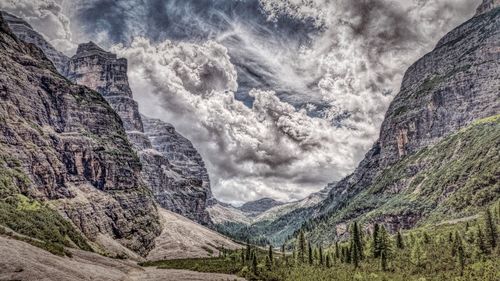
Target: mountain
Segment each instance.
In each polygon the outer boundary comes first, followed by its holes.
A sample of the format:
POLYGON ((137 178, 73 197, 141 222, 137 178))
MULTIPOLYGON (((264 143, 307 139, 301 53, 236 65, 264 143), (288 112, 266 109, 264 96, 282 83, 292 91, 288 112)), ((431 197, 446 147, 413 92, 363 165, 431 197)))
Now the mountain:
POLYGON ((280 203, 271 199, 266 198, 248 203, 238 208, 231 205, 215 201, 208 209, 211 218, 219 232, 242 241, 249 239, 254 243, 266 244, 271 243, 276 246, 282 245, 306 220, 312 216, 312 209, 326 198, 331 186, 327 187, 318 192, 312 194, 301 200, 285 203, 280 203))
POLYGON ((104 250, 99 245, 101 240, 111 239, 118 246, 125 247, 143 255, 149 252, 154 246, 154 240, 160 233, 159 217, 153 200, 140 176, 141 168, 140 160, 128 140, 120 118, 100 94, 86 87, 73 84, 61 75, 38 47, 20 40, 13 34, 4 19, 0 16, 0 100, 0 166, 2 179, 0 186, 0 210, 2 225, 43 242, 43 246, 59 252, 62 246, 75 245, 83 249, 104 250))
POLYGON ((381 129, 379 139, 352 174, 333 186, 327 198, 313 212, 314 221, 306 225, 310 238, 316 242, 326 242, 344 235, 348 224, 354 220, 370 225, 376 222, 383 224, 392 231, 402 228, 410 228, 423 223, 473 215, 499 198, 500 161, 500 117, 500 100, 498 92, 500 85, 499 51, 500 39, 500 10, 498 1, 484 1, 475 17, 452 31, 441 39, 433 51, 426 55, 409 68, 404 77, 401 90, 389 107, 381 129))
POLYGON ((258 200, 245 203, 238 209, 246 213, 248 213, 252 215, 256 215, 261 214, 274 207, 282 205, 283 203, 270 198, 263 198, 258 200))
POLYGON ((7 22, 12 32, 20 39, 27 43, 31 43, 36 45, 42 50, 49 60, 53 62, 56 68, 60 73, 64 73, 69 59, 66 55, 57 50, 49 43, 45 40, 43 36, 34 30, 27 22, 20 18, 6 12, 2 12, 2 15, 7 22))
MULTIPOLYGON (((207 211, 209 201, 212 197, 209 176, 202 158, 191 142, 176 131, 172 125, 157 119, 148 118, 143 116, 144 130, 154 149, 169 161, 170 165, 169 180, 169 188, 161 187, 161 189, 154 192, 156 198, 159 203, 166 208, 203 224, 212 224, 207 211)), ((159 174, 151 174, 153 178, 159 174)))
MULTIPOLYGON (((76 55, 68 60, 64 69, 66 77, 89 87, 77 85, 60 75, 52 63, 34 43, 24 43, 16 37, 2 19, 2 58, 4 68, 0 82, 2 86, 0 164, 0 233, 32 244, 59 255, 70 253, 74 247, 107 255, 142 260, 205 257, 218 254, 220 248, 235 249, 241 247, 229 239, 189 219, 197 220, 204 224, 211 224, 204 206, 211 197, 209 177, 201 157, 189 141, 183 137, 169 124, 140 115, 128 83, 127 62, 91 43, 80 45, 76 55), (167 208, 188 217, 187 218, 155 206, 161 197, 167 208)), ((31 268, 39 266, 36 260, 17 262, 31 268)), ((11 16, 7 24, 20 24, 21 20, 11 16)), ((53 266, 65 270, 61 260, 53 266)))
POLYGON ((211 196, 209 179, 201 157, 188 140, 178 134, 172 126, 159 120, 153 120, 143 117, 139 112, 137 103, 133 98, 133 94, 128 82, 127 69, 127 60, 105 51, 92 42, 80 44, 75 55, 69 59, 66 69, 66 76, 75 83, 86 86, 100 93, 120 116, 128 136, 139 156, 143 167, 142 176, 153 193, 156 200, 161 206, 204 224, 211 224, 206 208, 207 201, 211 196))

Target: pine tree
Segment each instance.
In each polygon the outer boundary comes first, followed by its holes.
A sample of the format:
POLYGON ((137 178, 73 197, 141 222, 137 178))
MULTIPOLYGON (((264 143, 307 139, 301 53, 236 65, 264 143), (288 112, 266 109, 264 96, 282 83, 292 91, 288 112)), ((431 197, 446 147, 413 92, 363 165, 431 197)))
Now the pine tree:
POLYGON ((349 246, 346 246, 345 249, 345 262, 350 264, 352 260, 350 259, 352 258, 351 254, 351 250, 349 246))
POLYGON ((427 257, 425 252, 423 249, 423 243, 419 240, 413 244, 413 247, 411 253, 411 260, 414 265, 418 267, 422 267, 425 265, 426 259, 427 257))
POLYGON ((324 262, 323 259, 323 251, 321 245, 319 248, 319 262, 320 266, 321 266, 325 265, 322 263, 324 262))
POLYGON ((380 251, 378 243, 378 239, 380 227, 377 223, 375 223, 372 238, 372 253, 374 258, 378 258, 380 255, 380 251))
POLYGON ((254 252, 252 259, 252 270, 255 275, 257 275, 258 271, 257 264, 257 259, 255 254, 254 252))
MULTIPOLYGON (((357 256, 358 261, 364 260, 363 259, 363 248, 362 239, 359 226, 357 222, 354 222, 351 231, 352 231, 351 236, 351 238, 356 247, 355 246, 355 253, 357 256)), ((351 248, 351 250, 354 249, 354 248, 351 248)))
POLYGON ((461 237, 460 236, 458 233, 456 233, 455 238, 456 244, 455 242, 456 248, 456 253, 457 263, 459 267, 460 272, 460 276, 463 276, 463 273, 465 265, 465 255, 464 248, 461 237))
POLYGON ((489 209, 487 209, 485 215, 485 229, 487 241, 491 249, 495 249, 497 245, 497 229, 491 213, 489 209))
POLYGON ((405 247, 402 235, 400 232, 400 231, 397 232, 396 241, 396 247, 399 249, 404 249, 405 247))
POLYGON ((250 261, 251 255, 251 247, 248 239, 247 238, 246 245, 246 257, 247 261, 250 261))
POLYGON ((482 254, 486 254, 488 253, 488 249, 486 245, 484 235, 482 231, 481 227, 478 227, 477 234, 476 242, 480 253, 482 254))
POLYGON ((241 260, 243 266, 245 263, 245 253, 243 247, 241 250, 241 260))
POLYGON ((269 249, 268 256, 271 268, 273 265, 273 254, 272 247, 273 246, 269 245, 269 249))
POLYGON ((306 243, 304 234, 302 230, 301 230, 299 234, 298 245, 298 259, 300 263, 304 263, 305 259, 306 243))
POLYGON ((338 242, 336 240, 335 245, 335 255, 336 259, 340 259, 340 251, 338 242))
POLYGON ((330 255, 328 252, 326 255, 326 267, 329 268, 331 267, 330 255))
POLYGON ((284 264, 287 265, 288 265, 288 263, 285 250, 285 244, 283 244, 281 248, 282 258, 284 264))
POLYGON ((354 265, 355 268, 358 268, 359 266, 359 255, 358 251, 359 251, 358 247, 354 240, 351 240, 350 246, 351 254, 351 260, 354 265))
POLYGON ((381 267, 383 271, 386 271, 388 267, 388 261, 392 252, 391 244, 389 235, 383 226, 380 229, 378 237, 379 243, 378 241, 380 252, 380 257, 381 267))
POLYGON ((313 265, 313 252, 312 247, 310 242, 308 245, 308 261, 309 265, 313 265))
POLYGON ((266 258, 266 269, 269 271, 273 270, 272 269, 272 263, 270 258, 269 257, 268 255, 266 258))

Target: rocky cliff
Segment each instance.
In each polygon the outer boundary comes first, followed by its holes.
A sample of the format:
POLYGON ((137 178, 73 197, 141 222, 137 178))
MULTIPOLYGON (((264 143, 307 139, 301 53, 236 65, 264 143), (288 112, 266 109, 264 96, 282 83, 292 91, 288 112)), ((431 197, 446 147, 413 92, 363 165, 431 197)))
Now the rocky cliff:
MULTIPOLYGON (((160 232, 158 212, 144 182, 140 179, 141 163, 128 140, 119 117, 102 96, 86 87, 73 84, 60 75, 41 50, 33 44, 24 43, 12 33, 4 20, 0 17, 0 142, 2 168, 9 170, 16 180, 7 185, 4 180, 1 186, 2 203, 13 204, 20 195, 49 204, 72 222, 89 239, 97 243, 109 237, 137 253, 146 254, 153 246, 153 241, 160 232)), ((54 226, 46 225, 47 230, 54 226)))
POLYGON ((189 140, 178 133, 172 125, 157 119, 148 118, 143 116, 144 126, 145 132, 152 144, 155 151, 149 151, 150 157, 156 157, 152 154, 158 153, 170 162, 168 173, 163 174, 152 171, 147 175, 151 182, 167 182, 169 189, 161 185, 154 185, 153 192, 158 202, 166 208, 173 211, 195 220, 203 224, 211 224, 211 220, 207 211, 208 203, 212 196, 209 178, 205 165, 200 155, 189 140))
POLYGON ((44 53, 50 61, 52 61, 59 73, 65 73, 65 69, 67 65, 69 58, 65 55, 54 48, 51 44, 46 41, 42 35, 37 32, 25 21, 13 15, 6 12, 1 12, 4 19, 8 24, 12 32, 20 39, 25 42, 34 44, 40 48, 44 53))
POLYGON ((406 228, 431 218, 439 212, 441 218, 463 216, 474 212, 498 198, 498 181, 500 174, 498 167, 498 119, 494 119, 479 126, 474 122, 500 113, 500 13, 497 1, 485 0, 475 17, 449 33, 440 41, 432 52, 426 55, 409 68, 404 77, 400 91, 389 108, 382 126, 379 139, 353 174, 334 185, 328 197, 315 212, 316 222, 322 222, 323 227, 317 227, 310 235, 319 240, 341 234, 343 227, 338 227, 339 233, 326 232, 327 228, 332 229, 356 218, 369 222, 380 221, 386 223, 390 229, 406 228), (468 134, 461 134, 463 128, 467 128, 468 134), (460 199, 458 195, 467 197, 460 199))
POLYGON ((207 171, 199 154, 189 141, 176 132, 173 126, 159 120, 150 119, 140 115, 137 103, 133 98, 132 91, 128 83, 126 59, 119 58, 114 54, 105 51, 90 41, 89 43, 79 45, 76 55, 69 60, 66 74, 69 79, 79 84, 84 85, 99 92, 115 110, 121 118, 129 139, 138 153, 142 164, 142 176, 159 204, 166 209, 176 212, 203 224, 211 224, 210 219, 206 211, 207 201, 211 197, 210 184, 207 171))

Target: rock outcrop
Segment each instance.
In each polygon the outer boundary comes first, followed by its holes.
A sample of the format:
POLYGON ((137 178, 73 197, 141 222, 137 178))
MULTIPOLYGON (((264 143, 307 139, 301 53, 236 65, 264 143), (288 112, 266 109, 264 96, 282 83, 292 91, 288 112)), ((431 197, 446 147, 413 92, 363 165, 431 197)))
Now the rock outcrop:
POLYGON ((263 198, 258 200, 245 203, 239 209, 244 212, 253 215, 257 215, 261 214, 274 207, 279 206, 284 204, 271 198, 263 198))
POLYGON ((159 204, 166 209, 173 211, 203 224, 211 224, 210 219, 206 210, 208 200, 211 196, 209 177, 201 157, 189 140, 177 133, 173 126, 160 120, 150 119, 140 115, 137 102, 133 98, 127 75, 127 60, 105 51, 90 41, 89 43, 79 45, 76 55, 69 60, 66 76, 76 83, 87 86, 99 92, 115 110, 121 118, 129 139, 138 153, 142 164, 142 176, 159 204))
POLYGON ((8 24, 12 32, 20 39, 25 42, 34 44, 40 48, 49 59, 54 64, 56 68, 61 74, 65 73, 65 69, 67 65, 69 58, 65 55, 54 48, 51 44, 46 41, 42 35, 37 32, 25 21, 13 15, 6 12, 1 12, 4 19, 8 24))
POLYGON ((0 152, 3 158, 9 158, 18 171, 28 176, 16 187, 18 192, 27 197, 48 202, 55 207, 90 239, 94 241, 101 235, 108 236, 140 254, 146 254, 153 246, 154 239, 160 232, 159 218, 153 200, 140 177, 141 165, 140 160, 128 140, 119 117, 100 94, 85 87, 73 84, 59 74, 56 69, 40 49, 33 44, 24 43, 11 32, 6 22, 0 16, 0 152))

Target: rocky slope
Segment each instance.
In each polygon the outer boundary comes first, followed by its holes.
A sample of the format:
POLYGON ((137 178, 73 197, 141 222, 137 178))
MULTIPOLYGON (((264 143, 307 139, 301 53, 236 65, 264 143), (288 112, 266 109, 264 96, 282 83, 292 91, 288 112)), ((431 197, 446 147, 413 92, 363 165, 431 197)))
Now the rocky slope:
MULTIPOLYGON (((154 239, 160 232, 159 218, 153 201, 140 177, 141 163, 128 140, 119 117, 101 95, 85 87, 72 84, 60 75, 41 50, 33 44, 27 44, 17 38, 10 30, 5 21, 0 18, 0 121, 0 146, 2 177, 0 188, 2 212, 21 212, 28 218, 40 216, 34 222, 43 219, 50 221, 59 215, 40 211, 50 205, 66 217, 89 239, 96 242, 99 236, 109 237, 126 247, 141 254, 146 254, 153 246, 154 239)), ((25 233, 35 235, 52 227, 48 224, 46 229, 31 229, 21 228, 25 233)), ((6 216, 11 219, 9 227, 16 228, 21 225, 16 216, 6 216)), ((57 229, 52 232, 62 236, 68 235, 57 229)))
POLYGON ((201 157, 189 141, 176 132, 172 126, 159 120, 153 120, 140 115, 137 103, 133 98, 132 91, 128 83, 126 59, 117 58, 116 55, 105 51, 90 41, 89 43, 79 45, 76 55, 69 60, 66 74, 68 78, 78 84, 87 86, 101 93, 121 118, 129 139, 140 156, 142 167, 142 176, 158 202, 161 206, 204 224, 211 224, 210 219, 206 210, 207 202, 211 195, 209 178, 201 157))
POLYGON ((114 259, 102 256, 97 254, 79 250, 70 249, 72 258, 57 256, 23 242, 8 238, 0 235, 0 280, 12 280, 35 281, 43 280, 58 281, 90 280, 109 281, 186 281, 201 280, 208 281, 231 280, 245 280, 232 275, 209 273, 203 273, 181 270, 158 269, 154 268, 142 268, 132 261, 128 260, 114 259))
POLYGON ((239 209, 244 212, 247 213, 252 216, 261 214, 274 207, 282 205, 283 203, 270 198, 263 198, 258 200, 245 203, 239 209))
POLYGON ((314 213, 316 223, 310 235, 317 241, 326 241, 345 232, 347 222, 357 218, 369 223, 377 221, 385 223, 390 229, 409 228, 438 214, 441 219, 469 215, 498 199, 500 173, 498 165, 498 118, 478 123, 473 122, 500 113, 500 49, 500 9, 497 1, 485 0, 475 17, 452 31, 439 41, 435 49, 411 66, 405 74, 400 92, 390 106, 382 126, 379 139, 352 175, 347 177, 334 186, 328 197, 314 213), (336 233, 327 230, 337 228, 336 233))

